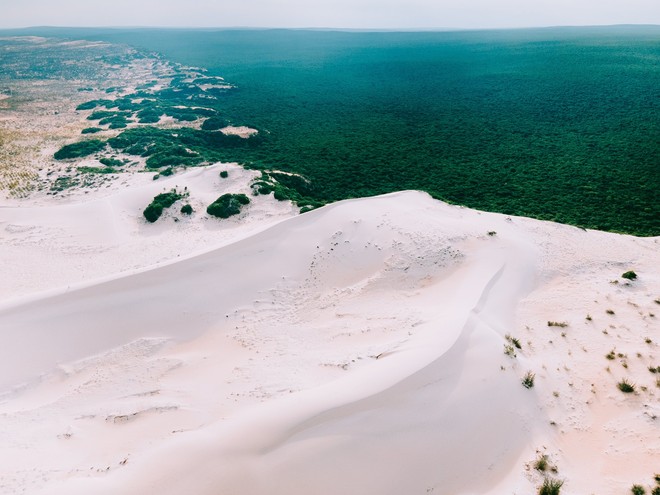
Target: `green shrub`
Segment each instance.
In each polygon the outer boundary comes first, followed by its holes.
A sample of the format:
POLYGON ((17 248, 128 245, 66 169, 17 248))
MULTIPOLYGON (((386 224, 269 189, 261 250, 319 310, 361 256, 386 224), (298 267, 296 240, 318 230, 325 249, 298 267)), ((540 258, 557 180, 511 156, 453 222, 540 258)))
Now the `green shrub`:
POLYGON ((62 160, 66 159, 84 157, 99 152, 105 147, 106 142, 96 139, 91 139, 64 146, 53 155, 56 160, 62 160))
POLYGON ((104 157, 99 159, 100 163, 109 167, 120 167, 126 164, 122 161, 114 158, 110 158, 104 157))
POLYGON ((660 495, 660 486, 657 486, 652 489, 651 495, 660 495))
POLYGON ((167 193, 162 193, 154 197, 153 201, 147 206, 143 212, 144 217, 151 223, 156 222, 161 215, 164 209, 172 206, 175 202, 184 197, 183 195, 175 191, 177 190, 173 190, 167 193))
POLYGON ((207 207, 207 214, 221 218, 228 218, 233 215, 240 213, 241 207, 250 203, 250 199, 244 194, 224 194, 207 207))
POLYGON ((547 455, 540 455, 538 459, 535 461, 534 466, 535 469, 541 472, 545 472, 548 468, 548 459, 547 455))
POLYGON ((559 480, 555 480, 547 478, 545 478, 542 485, 539 489, 539 495, 559 495, 561 487, 563 486, 563 481, 559 480))
POLYGON ((564 328, 568 326, 568 323, 566 322, 560 322, 552 321, 548 321, 547 324, 547 326, 552 327, 559 327, 564 328))
POLYGON ((99 122, 100 125, 109 125, 109 129, 119 129, 127 127, 129 120, 123 115, 114 115, 109 117, 101 119, 99 122))
POLYGON ((514 337, 509 334, 507 334, 506 336, 505 334, 505 339, 518 349, 522 349, 521 343, 520 343, 519 339, 518 339, 514 337))
POLYGON ((183 205, 180 211, 182 214, 191 215, 193 212, 194 211, 191 205, 189 204, 183 205))
POLYGON ((633 495, 644 495, 646 491, 645 490, 643 486, 639 485, 636 484, 632 486, 631 491, 633 495))
POLYGON ((147 206, 143 212, 143 216, 145 217, 148 222, 153 223, 157 221, 160 217, 162 215, 163 209, 162 205, 156 203, 152 203, 147 206))
POLYGON ((137 118, 140 123, 155 123, 159 122, 160 118, 163 113, 162 110, 151 107, 142 110, 137 113, 137 118))
POLYGON ((633 393, 635 390, 635 386, 634 384, 629 382, 625 378, 616 385, 619 389, 619 390, 625 393, 633 393))
POLYGON ((161 176, 169 176, 173 175, 173 171, 172 167, 169 167, 159 172, 161 176))
POLYGON ((531 389, 534 385, 535 374, 529 371, 524 375, 522 382, 523 386, 528 389, 531 389))
POLYGON ((223 178, 227 178, 228 176, 228 171, 224 170, 220 172, 220 177, 223 178))
POLYGON ((287 188, 283 187, 279 184, 274 185, 274 198, 279 201, 284 201, 292 199, 290 193, 290 192, 287 188))
POLYGON ((147 159, 146 164, 147 168, 158 168, 166 166, 179 165, 195 165, 199 163, 203 160, 197 153, 188 150, 181 146, 170 146, 166 148, 158 148, 161 150, 154 153, 147 159))
POLYGON ((504 344, 504 354, 508 356, 513 358, 517 357, 515 350, 513 346, 508 344, 504 344))
POLYGON ((218 130, 225 127, 229 124, 227 120, 223 118, 218 116, 214 116, 207 119, 202 123, 201 129, 204 130, 211 131, 218 130))
POLYGON ((275 186, 273 184, 263 181, 257 181, 251 184, 254 195, 267 195, 274 191, 275 186))
POLYGON ((86 102, 81 104, 76 107, 76 110, 90 110, 95 108, 99 106, 104 106, 104 105, 112 103, 112 100, 101 99, 99 100, 94 100, 86 102))
POLYGON ((87 117, 87 120, 99 120, 111 117, 115 117, 116 113, 115 111, 103 110, 99 110, 94 112, 87 117))
POLYGON ((637 279, 637 274, 633 271, 627 271, 621 275, 621 277, 629 280, 633 280, 637 279))
POLYGON ((97 133, 103 130, 103 129, 96 127, 87 127, 89 128, 84 128, 81 132, 81 134, 90 134, 97 133))

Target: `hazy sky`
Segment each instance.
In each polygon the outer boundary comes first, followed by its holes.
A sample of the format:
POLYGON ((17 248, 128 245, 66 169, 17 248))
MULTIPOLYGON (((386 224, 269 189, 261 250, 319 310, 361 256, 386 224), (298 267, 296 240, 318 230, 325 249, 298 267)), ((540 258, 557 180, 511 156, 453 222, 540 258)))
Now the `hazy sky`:
POLYGON ((263 27, 332 27, 355 28, 476 28, 567 25, 623 24, 660 24, 660 0, 361 0, 0 0, 0 27, 23 27, 40 25, 63 26, 162 26, 235 27, 240 26, 263 27))

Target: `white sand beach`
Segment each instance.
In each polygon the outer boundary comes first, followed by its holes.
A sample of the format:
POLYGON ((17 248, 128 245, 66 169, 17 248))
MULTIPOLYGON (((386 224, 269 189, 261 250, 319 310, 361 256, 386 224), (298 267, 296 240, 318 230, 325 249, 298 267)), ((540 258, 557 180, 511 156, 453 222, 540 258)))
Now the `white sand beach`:
POLYGON ((206 215, 204 206, 224 192, 248 192, 253 174, 235 165, 217 164, 152 182, 150 174, 133 174, 114 186, 36 206, 6 202, 0 209, 0 254, 3 264, 0 291, 0 494, 184 494, 208 495, 535 494, 545 477, 564 481, 561 494, 627 494, 634 483, 650 486, 660 458, 660 374, 648 370, 660 366, 660 238, 636 238, 451 206, 414 191, 340 202, 300 215, 290 203, 256 196, 240 215, 224 221, 206 215), (173 208, 155 224, 148 224, 140 213, 155 194, 176 186, 188 189, 195 212, 189 219, 173 208), (625 378, 636 386, 633 393, 622 393, 616 384, 625 378), (533 463, 546 455, 549 469, 541 473, 533 463), (535 375, 532 388, 520 383, 527 371, 535 375), (637 272, 636 281, 620 278, 628 269, 637 272))

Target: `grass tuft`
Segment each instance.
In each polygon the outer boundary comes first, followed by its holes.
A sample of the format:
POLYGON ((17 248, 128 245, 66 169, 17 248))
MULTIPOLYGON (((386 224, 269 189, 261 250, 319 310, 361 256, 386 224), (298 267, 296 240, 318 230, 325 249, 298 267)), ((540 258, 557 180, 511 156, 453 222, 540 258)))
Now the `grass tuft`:
POLYGON ((524 376, 522 380, 522 384, 525 388, 530 389, 534 386, 534 384, 535 374, 530 371, 528 371, 524 376))
POLYGON ((624 378, 624 379, 620 381, 617 385, 620 391, 624 392, 625 393, 633 393, 635 390, 635 385, 624 378))
POLYGON ((548 468, 549 467, 548 463, 548 459, 547 455, 543 454, 539 456, 539 458, 535 461, 534 465, 534 469, 535 469, 541 472, 545 472, 548 468))
POLYGON ((564 482, 561 480, 557 480, 545 478, 539 490, 538 495, 559 495, 561 487, 562 487, 564 482))

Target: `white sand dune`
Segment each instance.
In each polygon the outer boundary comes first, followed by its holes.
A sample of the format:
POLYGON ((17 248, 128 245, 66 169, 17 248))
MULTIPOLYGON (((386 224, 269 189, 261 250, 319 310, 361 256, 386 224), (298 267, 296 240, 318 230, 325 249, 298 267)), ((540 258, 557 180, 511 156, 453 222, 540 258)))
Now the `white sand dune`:
MULTIPOLYGON (((122 275, 94 272, 100 279, 68 289, 53 289, 47 294, 8 300, 0 310, 0 389, 7 392, 0 406, 0 492, 5 493, 94 494, 409 494, 473 494, 532 493, 544 477, 530 465, 541 452, 559 469, 553 477, 566 480, 562 493, 624 493, 634 483, 649 483, 659 455, 657 377, 646 368, 659 365, 656 311, 660 288, 658 238, 639 239, 449 206, 415 191, 344 202, 285 220, 289 212, 253 205, 258 221, 233 234, 213 238, 216 248, 206 245, 172 263, 173 251, 160 251, 169 262, 131 270, 118 261, 122 275), (615 385, 623 376, 638 384, 635 394, 622 394, 615 385), (520 339, 516 358, 504 354, 508 334, 520 339), (536 373, 535 387, 526 390, 520 380, 527 370, 536 373), (640 278, 626 286, 619 276, 633 268, 640 278), (604 357, 613 347, 622 355, 611 361, 604 357), (548 327, 547 321, 567 322, 565 327, 548 327)), ((149 227, 176 232, 177 224, 139 226, 129 199, 149 196, 144 191, 111 194, 106 204, 126 206, 125 215, 109 214, 117 223, 112 231, 79 224, 81 238, 110 236, 112 257, 129 249, 148 249, 149 227)), ((185 231, 162 238, 176 243, 185 231)))

